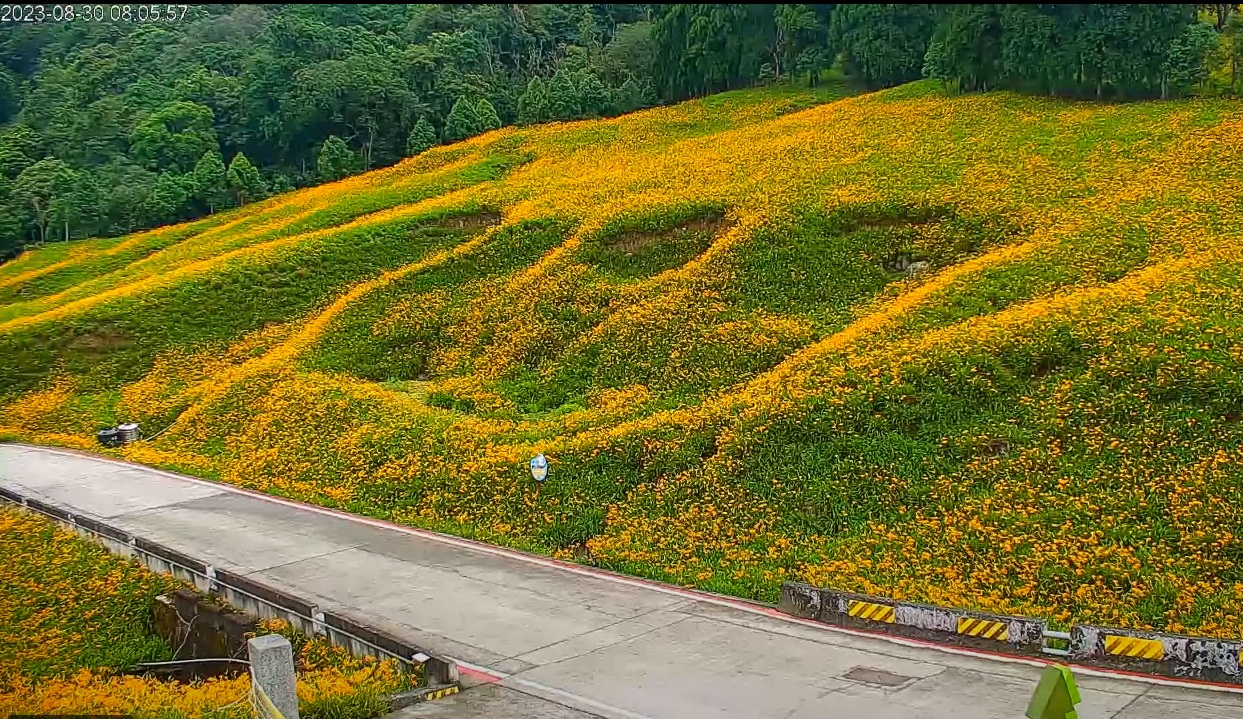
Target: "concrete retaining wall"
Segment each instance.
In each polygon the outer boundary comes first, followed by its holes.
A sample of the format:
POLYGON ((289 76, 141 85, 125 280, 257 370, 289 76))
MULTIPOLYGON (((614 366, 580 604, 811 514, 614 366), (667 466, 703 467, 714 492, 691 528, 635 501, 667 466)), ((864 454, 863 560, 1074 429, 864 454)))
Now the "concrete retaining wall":
MULTIPOLYGON (((255 631, 257 622, 254 618, 230 607, 222 606, 188 589, 178 589, 170 595, 160 595, 153 604, 153 616, 156 632, 174 651, 173 659, 180 660, 207 658, 224 658, 245 659, 248 635, 255 631)), ((237 673, 238 665, 216 664, 217 673, 237 673)))
MULTIPOLYGON (((785 582, 778 609, 792 615, 829 624, 926 640, 953 646, 966 646, 1010 654, 1036 656, 1061 654, 1044 650, 1046 622, 1039 620, 943 608, 815 587, 805 583, 785 582)), ((1243 642, 1076 624, 1070 628, 1070 645, 1065 657, 1074 663, 1179 678, 1243 684, 1243 671, 1239 665, 1243 642)))
POLYGON ((334 612, 323 611, 315 604, 278 589, 226 570, 218 570, 205 562, 144 538, 135 536, 95 519, 73 515, 62 508, 24 496, 15 491, 0 486, 0 499, 41 514, 99 543, 116 555, 132 557, 154 571, 171 574, 192 584, 202 593, 214 595, 254 618, 283 618, 308 636, 321 636, 354 655, 396 659, 406 668, 421 664, 431 687, 457 686, 458 668, 451 660, 440 657, 334 612))

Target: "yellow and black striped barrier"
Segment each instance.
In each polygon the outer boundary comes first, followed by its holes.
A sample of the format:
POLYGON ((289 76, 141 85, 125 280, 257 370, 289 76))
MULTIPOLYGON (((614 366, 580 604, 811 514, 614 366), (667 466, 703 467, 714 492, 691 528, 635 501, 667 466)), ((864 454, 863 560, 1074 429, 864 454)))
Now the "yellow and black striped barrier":
POLYGON ((1240 654, 1243 650, 1243 643, 1238 640, 1190 636, 1081 624, 1070 627, 1068 656, 1071 661, 1174 677, 1243 684, 1243 670, 1240 666, 1240 654))
POLYGON ((1198 637, 1076 623, 1064 631, 1051 631, 1044 620, 987 613, 965 609, 952 609, 830 589, 797 582, 784 582, 778 608, 787 614, 839 626, 881 634, 889 634, 998 653, 1043 657, 1056 656, 1076 664, 1173 677, 1243 685, 1243 639, 1198 637))
POLYGON ((431 687, 423 687, 399 693, 389 697, 388 708, 390 712, 394 712, 417 703, 442 699, 459 693, 460 689, 456 683, 431 687))
POLYGON ((961 635, 991 639, 1004 642, 1009 640, 1009 625, 1002 622, 963 616, 957 619, 957 633, 961 635))
POLYGON ((1164 656, 1164 647, 1162 641, 1154 639, 1147 639, 1135 637, 1105 634, 1104 647, 1107 654, 1119 656, 1153 660, 1161 660, 1164 656))
POLYGON ((424 696, 424 701, 430 701, 435 700, 453 695, 459 693, 459 686, 454 685, 431 691, 424 696))
POLYGON ((895 620, 895 608, 890 605, 855 600, 850 602, 848 608, 848 616, 892 624, 895 620))

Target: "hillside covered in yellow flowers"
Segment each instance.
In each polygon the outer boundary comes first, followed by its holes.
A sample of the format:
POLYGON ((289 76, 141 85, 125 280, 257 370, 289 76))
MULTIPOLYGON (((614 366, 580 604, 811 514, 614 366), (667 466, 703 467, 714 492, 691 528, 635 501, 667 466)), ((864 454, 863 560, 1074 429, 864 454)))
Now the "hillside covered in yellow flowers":
POLYGON ((381 170, 190 223, 123 238, 44 247, 0 268, 0 438, 92 448, 98 428, 138 420, 152 440, 126 446, 125 457, 316 503, 710 590, 771 600, 785 578, 956 607, 1210 635, 1241 636, 1243 583, 1243 105, 1232 100, 1091 104, 996 93, 951 98, 925 83, 836 100, 781 88, 731 93, 611 119, 496 131, 381 170), (531 481, 526 460, 542 451, 552 464, 544 485, 531 481))

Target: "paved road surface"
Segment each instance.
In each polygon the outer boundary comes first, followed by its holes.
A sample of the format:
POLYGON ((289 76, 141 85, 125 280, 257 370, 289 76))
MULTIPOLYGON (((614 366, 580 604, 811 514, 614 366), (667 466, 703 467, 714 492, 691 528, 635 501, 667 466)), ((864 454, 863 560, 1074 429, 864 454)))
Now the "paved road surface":
MULTIPOLYGON (((466 672, 461 695, 399 711, 401 717, 517 717, 643 719, 757 718, 808 719, 1019 719, 1035 685, 1040 668, 908 646, 789 621, 743 604, 558 565, 545 560, 305 507, 159 471, 66 452, 15 445, 0 445, 0 484, 109 523, 208 562, 295 592, 327 608, 341 608, 413 642, 487 671, 466 672), (902 683, 888 688, 864 681, 875 676, 858 667, 891 673, 902 683)), ((1243 695, 1081 675, 1081 719, 1243 718, 1243 695)))

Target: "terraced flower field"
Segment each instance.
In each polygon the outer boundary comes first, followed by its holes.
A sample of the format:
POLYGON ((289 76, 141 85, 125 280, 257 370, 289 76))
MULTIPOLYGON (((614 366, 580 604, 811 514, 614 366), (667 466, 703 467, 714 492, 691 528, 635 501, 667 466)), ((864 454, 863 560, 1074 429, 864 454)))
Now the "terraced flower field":
POLYGON ((122 451, 129 458, 309 501, 714 591, 773 600, 784 578, 944 605, 1198 634, 1241 636, 1243 611, 1243 105, 1229 100, 1118 104, 1074 103, 999 93, 947 98, 925 83, 852 98, 775 89, 731 93, 614 119, 501 130, 338 183, 285 195, 201 222, 120 239, 44 248, 0 268, 0 437, 90 448, 96 428, 133 419, 157 437, 122 451), (538 451, 551 458, 549 480, 534 484, 525 462, 538 451))

